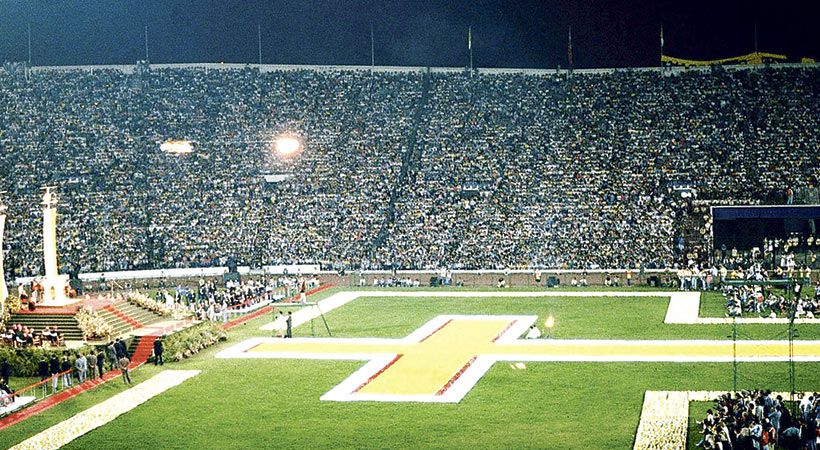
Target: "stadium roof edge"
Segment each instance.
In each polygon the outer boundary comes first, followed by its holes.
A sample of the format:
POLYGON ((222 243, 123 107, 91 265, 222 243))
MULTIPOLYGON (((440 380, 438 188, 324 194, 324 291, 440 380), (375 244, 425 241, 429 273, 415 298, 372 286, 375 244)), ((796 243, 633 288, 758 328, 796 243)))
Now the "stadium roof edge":
MULTIPOLYGON (((428 67, 420 66, 383 66, 351 65, 308 65, 225 63, 173 63, 169 64, 150 64, 153 69, 187 69, 232 70, 251 68, 258 69, 262 72, 307 70, 324 71, 370 71, 392 73, 409 73, 426 71, 428 67)), ((630 71, 635 72, 658 72, 662 70, 673 74, 691 72, 703 72, 711 70, 711 65, 701 67, 655 67, 619 68, 576 69, 572 72, 583 74, 596 74, 630 71)), ((135 65, 76 65, 54 66, 32 66, 31 71, 110 70, 117 70, 127 73, 132 73, 135 69, 135 65)), ((567 69, 500 68, 477 68, 476 72, 484 74, 508 74, 551 75, 567 73, 567 69)), ((760 68, 820 68, 820 63, 780 63, 769 65, 735 65, 719 66, 727 70, 754 70, 760 68)), ((434 73, 457 73, 464 72, 467 68, 455 67, 429 67, 430 71, 434 73)))

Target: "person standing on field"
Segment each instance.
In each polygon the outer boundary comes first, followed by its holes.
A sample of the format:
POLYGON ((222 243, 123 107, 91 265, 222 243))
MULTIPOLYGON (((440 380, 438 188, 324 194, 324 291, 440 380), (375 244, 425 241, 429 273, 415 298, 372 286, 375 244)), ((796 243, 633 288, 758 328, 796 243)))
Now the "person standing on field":
POLYGON ((100 379, 101 377, 102 379, 104 372, 104 363, 105 355, 103 349, 99 349, 97 355, 96 354, 97 362, 97 367, 100 379))
POLYGON ((130 376, 130 372, 129 368, 130 364, 130 360, 124 356, 119 359, 119 367, 122 372, 122 376, 125 384, 132 384, 132 380, 130 376))
POLYGON ((116 343, 112 342, 107 348, 108 357, 111 364, 111 368, 112 370, 117 368, 119 359, 117 354, 117 350, 116 343))
POLYGON ((86 374, 87 368, 87 362, 84 355, 80 354, 74 361, 74 367, 77 371, 78 381, 80 384, 84 382, 86 374))
POLYGON ((95 379, 97 371, 96 368, 96 355, 92 352, 85 356, 87 369, 87 379, 95 379))
POLYGON ((154 354, 154 362, 155 366, 158 365, 164 365, 163 354, 164 350, 163 337, 161 336, 155 340, 153 344, 154 354))
POLYGON ((292 316, 290 311, 288 311, 287 319, 286 320, 286 324, 287 328, 286 329, 286 333, 285 337, 288 338, 292 338, 292 316))

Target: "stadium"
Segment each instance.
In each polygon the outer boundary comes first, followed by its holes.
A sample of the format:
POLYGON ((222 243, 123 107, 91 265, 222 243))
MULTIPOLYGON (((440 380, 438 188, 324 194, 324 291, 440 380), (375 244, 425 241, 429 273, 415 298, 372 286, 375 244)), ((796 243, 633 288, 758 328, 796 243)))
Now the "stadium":
MULTIPOLYGON (((777 52, 760 51, 756 24, 753 52, 714 54, 697 45, 670 47, 683 28, 660 19, 684 14, 673 6, 658 17, 622 16, 626 27, 650 27, 651 45, 635 44, 618 68, 607 68, 619 25, 593 32, 575 2, 554 2, 571 20, 531 2, 488 2, 487 11, 446 12, 448 2, 384 2, 365 0, 337 6, 291 1, 275 7, 263 2, 202 4, 189 18, 196 25, 254 19, 251 32, 229 31, 254 43, 239 62, 185 63, 186 56, 215 62, 235 46, 175 17, 127 21, 135 5, 66 3, 27 9, 25 1, 0 4, 0 24, 22 29, 20 43, 0 45, 0 337, 0 449, 287 448, 814 449, 820 442, 820 233, 820 67, 806 31, 789 31, 794 41, 770 39, 777 52), (533 67, 530 50, 516 50, 504 35, 532 31, 505 13, 561 28, 553 68, 533 67), (422 34, 448 33, 435 29, 401 37, 402 21, 455 24, 459 42, 430 56, 422 34), (94 21, 94 44, 77 39, 75 53, 45 44, 61 19, 71 26, 94 21), (132 57, 96 49, 100 42, 119 42, 118 29, 137 31, 132 57), (333 28, 339 19, 370 20, 366 45, 333 28), (335 32, 312 30, 331 50, 303 40, 289 50, 290 33, 305 38, 299 23, 322 23, 335 32), (335 46, 362 46, 367 57, 349 58, 335 46), (284 20, 294 20, 289 33, 271 31, 284 20), (201 47, 183 47, 170 36, 183 36, 201 47), (65 5, 78 8, 86 18, 72 18, 65 5), (288 60, 288 51, 318 59, 288 60)), ((161 15, 163 6, 150 0, 139 8, 161 15)), ((784 16, 798 24, 806 12, 797 7, 784 16)), ((692 13, 691 26, 710 26, 692 13)))

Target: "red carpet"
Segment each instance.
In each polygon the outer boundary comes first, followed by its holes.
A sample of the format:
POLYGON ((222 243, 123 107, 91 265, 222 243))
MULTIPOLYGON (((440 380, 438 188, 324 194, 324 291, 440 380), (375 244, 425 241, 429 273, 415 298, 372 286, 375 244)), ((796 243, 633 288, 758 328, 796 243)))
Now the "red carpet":
MULTIPOLYGON (((103 379, 97 378, 93 379, 60 392, 35 403, 31 406, 0 419, 0 430, 2 430, 49 409, 73 397, 111 380, 121 376, 121 370, 111 370, 103 375, 103 379)), ((131 359, 132 361, 130 368, 133 369, 138 367, 147 361, 153 350, 153 343, 156 338, 155 336, 143 336, 139 342, 131 359)))
POLYGON ((24 307, 15 314, 28 315, 74 315, 80 307, 85 306, 95 310, 112 304, 112 300, 104 296, 95 296, 87 299, 77 299, 77 302, 61 307, 54 307, 38 306, 33 312, 24 307))
POLYGON ((134 319, 122 312, 118 309, 111 305, 106 305, 103 309, 114 314, 118 318, 133 328, 140 328, 145 325, 134 319))
MULTIPOLYGON (((121 376, 121 371, 113 370, 104 374, 102 380, 97 378, 58 393, 36 403, 31 406, 0 419, 0 430, 2 430, 49 409, 71 398, 106 382, 121 376)), ((130 367, 133 369, 145 363, 153 352, 153 343, 157 336, 142 336, 131 358, 132 362, 130 367)), ((267 306, 248 315, 235 319, 224 324, 223 329, 229 329, 270 312, 273 307, 267 306)), ((333 287, 331 283, 306 292, 307 297, 314 294, 333 287)))
POLYGON ((132 362, 130 367, 133 369, 146 362, 153 352, 153 344, 157 337, 157 336, 152 335, 150 336, 142 336, 131 358, 132 362))
MULTIPOLYGON (((273 307, 267 306, 247 315, 229 321, 223 325, 223 329, 227 330, 269 313, 272 311, 273 307)), ((334 284, 327 284, 306 292, 306 296, 310 296, 327 289, 334 287, 334 284)), ((298 299, 298 295, 290 299, 285 300, 281 303, 287 303, 288 300, 292 301, 298 299)))

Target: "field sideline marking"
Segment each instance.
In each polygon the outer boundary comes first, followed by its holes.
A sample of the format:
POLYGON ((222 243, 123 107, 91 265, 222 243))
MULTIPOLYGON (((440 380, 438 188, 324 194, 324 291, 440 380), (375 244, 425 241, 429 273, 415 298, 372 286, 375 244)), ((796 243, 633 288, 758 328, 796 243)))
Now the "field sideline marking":
MULTIPOLYGON (((332 295, 319 302, 319 306, 308 306, 292 313, 292 326, 296 327, 320 316, 320 312, 327 313, 348 303, 360 297, 418 297, 439 298, 443 297, 456 298, 483 297, 505 298, 574 297, 670 297, 665 323, 695 323, 698 313, 700 292, 655 292, 599 291, 513 291, 509 292, 501 291, 344 291, 332 295), (694 310, 694 317, 690 316, 694 310)), ((259 330, 270 331, 284 328, 284 316, 275 321, 261 326, 259 330)))
MULTIPOLYGON (((706 325, 721 324, 731 324, 733 319, 729 317, 699 317, 700 297, 700 292, 680 292, 671 294, 664 323, 677 324, 702 324, 706 325)), ((740 317, 735 319, 738 324, 788 324, 790 319, 784 318, 754 317, 740 317)), ((797 324, 820 324, 820 318, 798 318, 793 321, 797 324)))
MULTIPOLYGON (((75 439, 114 420, 119 416, 135 408, 141 404, 171 388, 178 385, 200 373, 200 370, 166 370, 137 385, 83 411, 35 435, 12 447, 11 450, 36 450, 57 449, 69 443, 75 439)), ((149 430, 132 430, 132 432, 149 432, 149 430)))
MULTIPOLYGON (((332 295, 319 302, 319 306, 308 306, 292 313, 292 326, 296 327, 320 316, 320 311, 326 313, 342 306, 360 297, 427 297, 434 298, 449 297, 453 298, 462 297, 528 298, 549 297, 654 297, 669 298, 668 305, 664 320, 668 324, 732 324, 732 318, 699 318, 699 311, 701 291, 642 291, 638 292, 622 291, 499 291, 344 291, 332 295)), ((783 324, 789 321, 784 318, 770 318, 737 318, 737 324, 783 324)), ((270 331, 285 328, 284 316, 275 321, 261 326, 259 330, 270 331)), ((820 318, 812 319, 795 319, 796 324, 820 324, 820 318)))

